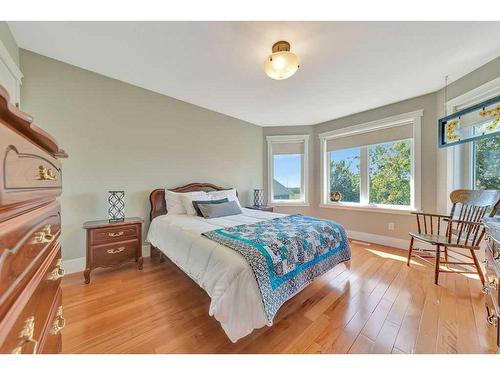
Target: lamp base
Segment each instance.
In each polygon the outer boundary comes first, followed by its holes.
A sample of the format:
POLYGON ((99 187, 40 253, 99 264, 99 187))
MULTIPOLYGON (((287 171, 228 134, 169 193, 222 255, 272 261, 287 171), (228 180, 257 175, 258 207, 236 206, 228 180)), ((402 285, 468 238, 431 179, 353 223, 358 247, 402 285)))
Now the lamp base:
POLYGON ((125 221, 125 218, 119 218, 115 219, 110 219, 108 220, 110 224, 111 223, 121 222, 125 221))

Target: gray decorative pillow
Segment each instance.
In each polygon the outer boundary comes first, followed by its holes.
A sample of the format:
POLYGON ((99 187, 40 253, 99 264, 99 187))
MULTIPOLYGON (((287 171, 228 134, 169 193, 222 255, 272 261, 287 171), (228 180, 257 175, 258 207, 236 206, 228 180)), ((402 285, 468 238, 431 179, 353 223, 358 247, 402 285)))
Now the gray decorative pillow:
POLYGON ((234 215, 243 213, 242 212, 238 205, 236 201, 230 201, 225 203, 213 204, 197 204, 204 218, 208 219, 210 218, 214 218, 234 215))
POLYGON ((200 210, 198 206, 200 204, 218 204, 228 202, 228 198, 224 198, 224 199, 213 200, 193 201, 192 202, 194 208, 197 214, 197 216, 203 217, 203 215, 200 210))

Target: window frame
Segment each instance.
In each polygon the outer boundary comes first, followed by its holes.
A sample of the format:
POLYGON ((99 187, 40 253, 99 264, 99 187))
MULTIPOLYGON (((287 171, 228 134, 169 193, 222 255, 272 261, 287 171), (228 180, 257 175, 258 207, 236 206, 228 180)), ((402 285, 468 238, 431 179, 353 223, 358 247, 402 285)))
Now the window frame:
POLYGON ((424 111, 421 109, 415 111, 401 114, 382 119, 356 125, 319 134, 320 144, 320 176, 321 180, 320 187, 320 207, 325 208, 361 210, 362 211, 374 211, 406 214, 413 211, 419 211, 421 206, 421 121, 424 111), (411 124, 413 135, 411 143, 411 168, 410 187, 411 201, 409 206, 392 205, 382 204, 369 204, 369 176, 368 147, 371 145, 360 146, 361 151, 360 168, 360 203, 346 202, 330 202, 329 195, 330 177, 328 167, 328 158, 327 141, 332 139, 346 137, 390 128, 400 126, 406 124, 411 124))
POLYGON ((268 167, 267 169, 268 173, 267 177, 268 193, 268 204, 272 206, 309 206, 308 195, 308 182, 309 160, 308 156, 309 148, 308 146, 309 142, 309 135, 287 135, 283 136, 266 136, 267 144, 267 155, 268 167), (293 199, 281 200, 274 200, 273 183, 274 175, 273 144, 282 143, 298 143, 303 141, 304 145, 304 151, 303 156, 301 159, 301 199, 297 200, 293 199))
MULTIPOLYGON (((475 168, 474 153, 475 145, 473 141, 446 148, 446 197, 441 197, 446 200, 446 208, 448 212, 451 210, 451 203, 448 198, 450 193, 454 190, 459 189, 475 189, 475 178, 474 180, 475 168)), ((454 98, 449 100, 445 104, 447 113, 453 113, 460 110, 479 103, 494 97, 500 95, 500 78, 497 78, 454 98)))

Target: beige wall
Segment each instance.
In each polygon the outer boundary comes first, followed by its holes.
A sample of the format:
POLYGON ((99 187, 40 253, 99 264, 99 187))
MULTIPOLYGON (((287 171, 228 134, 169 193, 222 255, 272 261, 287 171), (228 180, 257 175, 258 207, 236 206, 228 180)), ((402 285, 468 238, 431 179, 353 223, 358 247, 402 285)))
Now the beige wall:
MULTIPOLYGON (((308 127, 311 135, 309 157, 312 162, 312 177, 309 181, 310 197, 310 207, 278 207, 277 211, 290 213, 297 212, 335 220, 342 224, 349 230, 391 237, 406 238, 408 232, 414 223, 414 217, 407 213, 403 214, 391 214, 376 212, 347 210, 347 209, 319 208, 320 198, 320 157, 319 134, 328 131, 380 119, 399 114, 424 109, 424 114, 422 120, 422 178, 425 182, 422 186, 421 202, 424 209, 431 210, 435 209, 436 153, 437 136, 436 125, 436 102, 434 94, 430 94, 345 117, 308 127), (388 222, 394 223, 394 231, 388 229, 388 222)), ((264 138, 268 135, 295 134, 295 127, 273 127, 264 129, 264 138)), ((263 176, 267 179, 267 170, 263 176)))
POLYGON ((126 190, 126 215, 147 218, 149 213, 148 194, 156 187, 172 187, 192 182, 210 182, 226 187, 237 187, 243 204, 249 202, 252 188, 262 187, 262 128, 239 120, 152 92, 26 51, 20 50, 21 69, 25 77, 22 89, 23 110, 32 115, 38 125, 52 134, 69 154, 69 159, 63 160, 63 194, 61 198, 63 227, 62 243, 64 260, 84 256, 84 232, 81 228, 83 221, 107 218, 107 190, 126 190))
MULTIPOLYGON (((421 174, 422 178, 421 203, 423 210, 433 212, 444 208, 437 204, 440 199, 446 201, 447 197, 443 185, 446 179, 446 161, 442 161, 444 151, 437 148, 437 120, 443 113, 444 99, 443 90, 374 109, 312 126, 304 127, 298 131, 296 127, 274 127, 264 128, 263 139, 268 135, 282 135, 304 133, 311 134, 309 158, 312 162, 312 177, 309 182, 309 188, 312 193, 311 205, 307 207, 278 207, 276 211, 291 213, 297 212, 335 220, 343 224, 348 230, 402 239, 408 239, 408 231, 415 228, 415 218, 409 214, 397 214, 329 208, 320 208, 320 170, 319 139, 318 134, 332 130, 381 119, 395 115, 422 109, 424 113, 422 121, 422 147, 421 174), (388 229, 389 221, 395 224, 394 231, 388 229)), ((449 99, 453 98, 500 76, 500 58, 498 58, 451 84, 449 88, 449 99)), ((264 178, 267 182, 267 154, 264 153, 264 178)))
POLYGON ((0 42, 1 40, 14 61, 19 67, 19 49, 15 40, 8 26, 7 22, 3 21, 0 21, 0 42))

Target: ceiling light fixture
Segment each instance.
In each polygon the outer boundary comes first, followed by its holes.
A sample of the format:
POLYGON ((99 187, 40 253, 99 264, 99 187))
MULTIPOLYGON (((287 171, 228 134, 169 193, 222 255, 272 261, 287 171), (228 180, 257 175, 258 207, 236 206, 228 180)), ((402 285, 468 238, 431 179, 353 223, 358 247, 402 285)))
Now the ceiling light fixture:
POLYGON ((300 65, 300 60, 298 56, 290 52, 290 44, 285 41, 277 41, 272 48, 272 54, 268 56, 264 63, 263 68, 264 72, 271 78, 277 80, 283 80, 288 78, 295 74, 300 65))

